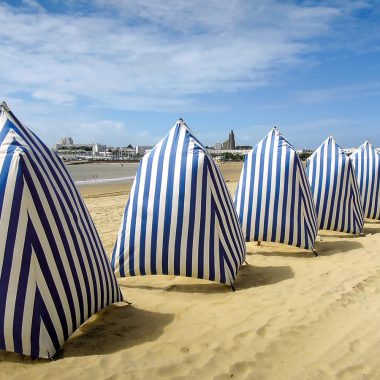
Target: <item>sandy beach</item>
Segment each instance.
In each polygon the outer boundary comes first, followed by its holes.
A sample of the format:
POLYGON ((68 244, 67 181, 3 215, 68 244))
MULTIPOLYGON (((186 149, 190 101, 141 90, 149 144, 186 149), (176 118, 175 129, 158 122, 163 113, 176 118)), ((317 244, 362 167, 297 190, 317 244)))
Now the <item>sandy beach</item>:
MULTIPOLYGON (((320 231, 316 246, 320 257, 313 257, 312 253, 283 245, 264 242, 260 247, 253 243, 247 243, 247 265, 243 266, 236 280, 236 292, 232 292, 229 287, 201 280, 171 276, 137 277, 118 280, 123 294, 131 304, 122 303, 111 306, 91 318, 73 335, 53 361, 33 360, 16 354, 0 352, 0 379, 158 379, 162 378, 181 379, 374 379, 380 379, 380 251, 380 222, 366 221, 363 237, 356 237, 341 233, 320 231)), ((91 185, 80 188, 109 257, 112 251, 130 189, 130 184, 91 185)), ((225 163, 220 166, 231 193, 235 192, 241 169, 241 163, 225 163)))

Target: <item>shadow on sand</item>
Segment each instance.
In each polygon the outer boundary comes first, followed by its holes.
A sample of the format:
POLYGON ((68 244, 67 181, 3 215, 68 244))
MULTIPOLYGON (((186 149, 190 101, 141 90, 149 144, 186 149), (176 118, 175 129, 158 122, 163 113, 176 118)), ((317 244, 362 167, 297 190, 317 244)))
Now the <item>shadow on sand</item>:
MULTIPOLYGON (((335 241, 327 240, 323 240, 321 241, 316 241, 315 248, 319 256, 330 256, 339 253, 348 252, 362 247, 362 244, 360 242, 352 240, 352 241, 339 240, 335 241)), ((253 251, 247 251, 247 255, 258 255, 271 257, 274 256, 282 257, 299 258, 303 258, 314 259, 314 253, 310 251, 301 250, 298 252, 295 250, 290 251, 285 249, 283 250, 279 249, 275 251, 266 251, 264 246, 262 249, 253 251)))
POLYGON ((379 227, 364 227, 362 232, 364 235, 371 234, 375 234, 380 233, 380 225, 379 223, 379 227))
POLYGON ((380 220, 372 219, 365 219, 365 223, 363 224, 376 224, 380 225, 380 220))
POLYGON ((244 265, 239 272, 235 282, 235 286, 236 290, 246 289, 254 287, 264 286, 268 285, 272 285, 280 282, 294 277, 294 273, 290 266, 273 266, 261 267, 249 265, 244 265))
MULTIPOLYGON (((77 357, 95 355, 109 354, 134 346, 142 344, 146 342, 155 341, 163 332, 164 328, 174 320, 174 315, 147 311, 139 309, 131 305, 120 303, 119 304, 111 305, 93 316, 80 327, 69 339, 56 354, 52 360, 58 360, 69 357, 77 357)), ((21 363, 33 365, 44 363, 51 363, 50 359, 33 359, 30 357, 10 352, 0 351, 0 361, 9 362, 21 363)))
POLYGON ((332 238, 349 239, 353 239, 363 237, 359 234, 344 233, 340 232, 334 233, 330 233, 330 231, 327 233, 323 231, 318 231, 318 235, 317 239, 321 238, 322 240, 326 238, 332 238))
POLYGON ((340 253, 345 253, 363 247, 361 243, 357 241, 346 241, 342 240, 338 241, 330 241, 324 240, 322 241, 316 241, 315 247, 317 251, 320 256, 329 256, 340 253))
POLYGON ((301 250, 303 251, 297 252, 290 252, 285 250, 267 251, 266 252, 264 249, 260 251, 256 251, 252 252, 252 251, 247 252, 247 255, 258 255, 271 257, 274 256, 284 257, 301 258, 313 258, 314 256, 312 252, 301 250))
MULTIPOLYGON (((281 281, 294 277, 294 273, 289 266, 278 266, 260 267, 249 265, 243 265, 239 271, 234 284, 236 291, 262 286, 275 284, 281 281)), ((208 294, 213 293, 227 293, 231 291, 231 287, 220 284, 209 283, 207 284, 183 284, 173 285, 168 288, 168 291, 172 292, 195 293, 204 293, 208 294)))
POLYGON ((64 345, 60 351, 54 358, 55 360, 67 357, 73 357, 94 355, 109 354, 124 349, 151 341, 155 341, 163 332, 165 326, 169 325, 174 319, 174 315, 147 311, 137 308, 132 305, 122 304, 110 306, 102 312, 98 313, 95 318, 82 325, 77 331, 64 345))

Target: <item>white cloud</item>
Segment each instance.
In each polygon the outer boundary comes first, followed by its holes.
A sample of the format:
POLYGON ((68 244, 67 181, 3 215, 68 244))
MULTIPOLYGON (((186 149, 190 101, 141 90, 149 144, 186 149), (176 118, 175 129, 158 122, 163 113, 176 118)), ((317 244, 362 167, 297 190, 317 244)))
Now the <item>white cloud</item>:
MULTIPOLYGON (((139 2, 104 2, 104 12, 75 13, 48 13, 38 9, 36 1, 28 1, 28 7, 17 9, 0 4, 1 44, 0 57, 2 64, 0 78, 4 95, 11 96, 22 93, 42 101, 57 103, 87 102, 95 105, 102 104, 114 109, 153 109, 172 110, 190 103, 195 95, 213 92, 228 92, 254 88, 268 82, 268 75, 280 69, 302 61, 303 54, 308 53, 313 47, 310 40, 328 30, 330 22, 340 15, 336 8, 318 6, 307 7, 272 1, 257 1, 253 3, 238 0, 229 2, 212 1, 205 3, 199 0, 192 2, 174 0, 165 2, 146 0, 139 2), (33 11, 28 9, 34 4, 33 11)), ((97 0, 97 6, 102 7, 102 0, 97 0)))
POLYGON ((51 145, 62 134, 72 134, 77 141, 117 142, 122 138, 128 143, 154 143, 159 137, 147 132, 131 133, 136 129, 120 121, 120 115, 113 117, 112 111, 162 111, 180 114, 194 111, 223 110, 224 105, 207 103, 207 95, 251 90, 271 83, 275 77, 289 68, 302 64, 310 64, 310 56, 321 48, 319 38, 328 37, 336 22, 354 10, 367 7, 367 2, 321 1, 300 2, 267 0, 244 1, 240 0, 223 1, 143 0, 139 1, 95 0, 91 3, 84 0, 44 3, 45 9, 35 0, 23 0, 21 7, 13 7, 0 2, 0 58, 2 67, 0 73, 1 97, 7 99, 10 106, 51 145), (59 10, 54 12, 47 10, 55 7, 59 10))

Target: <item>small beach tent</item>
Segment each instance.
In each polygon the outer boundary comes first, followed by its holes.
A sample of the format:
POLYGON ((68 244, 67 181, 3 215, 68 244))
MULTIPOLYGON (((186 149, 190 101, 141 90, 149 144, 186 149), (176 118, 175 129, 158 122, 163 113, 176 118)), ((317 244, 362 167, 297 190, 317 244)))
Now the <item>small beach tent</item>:
POLYGON ((357 234, 361 233, 364 221, 363 217, 363 213, 357 181, 353 166, 350 159, 344 152, 342 148, 338 145, 333 137, 328 137, 315 151, 307 160, 307 174, 309 181, 316 208, 319 228, 325 230, 331 230, 357 234))
POLYGON ((380 219, 380 156, 370 142, 367 141, 359 147, 350 157, 355 168, 355 172, 357 177, 361 198, 365 218, 374 219, 380 219))
POLYGON ((294 149, 284 138, 277 129, 273 128, 246 156, 235 196, 235 204, 246 241, 268 241, 282 243, 308 249, 313 249, 317 233, 317 222, 315 208, 307 179, 301 162, 294 149))
POLYGON ((188 276, 227 284, 232 286, 238 270, 245 259, 245 245, 239 223, 233 203, 218 167, 202 145, 194 136, 181 118, 164 138, 142 159, 134 181, 116 242, 111 263, 118 276, 152 275, 159 274, 188 276))
POLYGON ((42 141, 27 128, 22 125, 4 103, 1 105, 0 128, 0 349, 41 358, 52 357, 60 347, 78 327, 94 313, 112 303, 122 299, 116 280, 106 256, 93 223, 80 195, 61 160, 44 145, 42 141))

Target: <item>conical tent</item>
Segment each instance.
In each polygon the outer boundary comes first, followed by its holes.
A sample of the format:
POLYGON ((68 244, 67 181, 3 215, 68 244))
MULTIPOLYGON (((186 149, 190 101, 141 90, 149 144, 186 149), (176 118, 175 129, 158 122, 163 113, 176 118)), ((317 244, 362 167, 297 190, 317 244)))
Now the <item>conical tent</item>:
POLYGON ((380 156, 370 142, 367 141, 359 147, 350 157, 355 168, 355 172, 357 177, 361 198, 365 218, 374 219, 380 219, 380 156))
POLYGON ((112 303, 123 299, 91 218, 81 198, 62 161, 44 145, 42 141, 27 128, 22 125, 3 103, 0 119, 0 334, 0 349, 43 358, 51 357, 78 327, 94 313, 112 303))
POLYGON ((309 185, 301 162, 294 149, 284 138, 275 127, 246 156, 237 190, 235 196, 235 204, 246 241, 267 241, 283 243, 307 249, 313 249, 317 233, 317 222, 315 208, 310 191, 309 185))
POLYGON ((238 270, 245 259, 245 244, 233 203, 221 174, 210 156, 181 119, 180 119, 170 131, 141 161, 122 220, 111 263, 117 275, 124 276, 167 274, 194 277, 232 285, 238 270))
POLYGON ((358 186, 354 169, 350 160, 343 150, 336 142, 333 137, 328 137, 315 151, 307 160, 307 174, 309 181, 311 190, 316 208, 319 228, 325 230, 331 230, 357 234, 361 233, 363 226, 363 213, 358 186))

